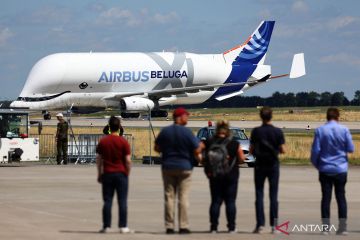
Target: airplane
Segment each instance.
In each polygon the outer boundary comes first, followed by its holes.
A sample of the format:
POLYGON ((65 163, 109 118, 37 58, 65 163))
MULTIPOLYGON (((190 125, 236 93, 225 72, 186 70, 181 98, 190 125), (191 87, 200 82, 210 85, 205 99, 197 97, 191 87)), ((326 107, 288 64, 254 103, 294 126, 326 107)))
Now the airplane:
POLYGON ((250 35, 244 43, 222 53, 218 54, 199 54, 184 52, 121 52, 56 53, 45 57, 36 63, 29 74, 20 96, 14 101, 10 103, 10 108, 42 111, 45 119, 51 119, 50 110, 66 110, 71 108, 73 112, 95 112, 111 108, 120 109, 122 118, 137 118, 142 113, 151 111, 151 116, 158 117, 167 117, 167 111, 161 110, 162 106, 182 104, 181 105, 202 103, 211 98, 221 101, 228 98, 240 95, 247 89, 280 77, 298 78, 306 74, 305 70, 304 53, 294 54, 290 73, 275 76, 271 75, 271 66, 264 63, 275 21, 262 21, 255 31, 250 35))

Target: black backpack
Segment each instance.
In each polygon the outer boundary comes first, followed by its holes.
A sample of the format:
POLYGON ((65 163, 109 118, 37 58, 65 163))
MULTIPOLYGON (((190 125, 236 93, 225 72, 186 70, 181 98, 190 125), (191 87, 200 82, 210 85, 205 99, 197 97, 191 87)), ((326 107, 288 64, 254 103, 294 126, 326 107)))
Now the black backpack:
POLYGON ((206 152, 205 171, 206 175, 209 177, 214 177, 223 176, 227 174, 232 170, 234 166, 236 161, 234 159, 230 159, 228 158, 229 154, 227 149, 227 145, 232 141, 228 138, 224 140, 220 139, 214 139, 214 140, 209 147, 206 152))

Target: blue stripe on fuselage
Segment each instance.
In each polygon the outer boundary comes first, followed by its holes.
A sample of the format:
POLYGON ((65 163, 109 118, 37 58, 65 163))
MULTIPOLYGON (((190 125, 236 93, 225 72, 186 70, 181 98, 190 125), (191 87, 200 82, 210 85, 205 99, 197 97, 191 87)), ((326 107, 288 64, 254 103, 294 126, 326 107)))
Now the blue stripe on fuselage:
MULTIPOLYGON (((232 69, 230 74, 229 76, 224 83, 235 83, 246 82, 256 69, 257 65, 249 64, 243 64, 241 65, 232 65, 232 69)), ((212 98, 214 98, 239 91, 245 86, 243 85, 238 85, 240 86, 226 87, 222 87, 217 90, 213 95, 212 98)))

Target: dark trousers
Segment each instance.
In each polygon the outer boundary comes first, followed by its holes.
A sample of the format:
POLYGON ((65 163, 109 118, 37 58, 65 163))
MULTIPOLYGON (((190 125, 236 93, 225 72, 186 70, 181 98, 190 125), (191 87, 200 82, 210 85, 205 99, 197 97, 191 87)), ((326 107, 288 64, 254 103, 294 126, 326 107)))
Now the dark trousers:
POLYGON ((217 230, 219 222, 218 220, 220 215, 220 209, 223 202, 225 202, 226 210, 226 215, 228 224, 227 225, 229 231, 235 230, 236 226, 236 201, 238 185, 239 174, 238 172, 225 177, 209 178, 211 197, 211 203, 209 211, 210 212, 210 216, 211 230, 217 230))
POLYGON ((340 220, 340 228, 346 228, 347 210, 347 203, 345 193, 345 187, 347 180, 347 173, 333 174, 319 173, 319 180, 321 184, 322 195, 321 206, 321 216, 324 224, 330 224, 330 205, 332 196, 332 192, 333 186, 335 189, 335 194, 338 206, 338 217, 340 220))
POLYGON ((264 192, 264 185, 266 178, 268 178, 269 184, 270 211, 270 226, 274 226, 277 224, 275 221, 278 217, 278 196, 279 174, 279 165, 275 165, 274 167, 268 168, 263 168, 256 166, 254 170, 255 187, 256 195, 256 199, 255 203, 256 209, 256 213, 257 227, 261 226, 265 226, 264 203, 263 204, 264 192))
POLYGON ((119 207, 119 222, 118 227, 127 227, 127 206, 128 184, 128 178, 125 174, 121 173, 105 173, 102 177, 102 192, 104 204, 103 207, 103 228, 111 227, 111 213, 113 196, 115 191, 116 191, 119 207))
POLYGON ((66 163, 67 165, 67 159, 68 155, 67 152, 68 144, 68 140, 66 139, 58 139, 57 142, 57 159, 56 159, 58 164, 60 164, 63 159, 65 165, 66 163))

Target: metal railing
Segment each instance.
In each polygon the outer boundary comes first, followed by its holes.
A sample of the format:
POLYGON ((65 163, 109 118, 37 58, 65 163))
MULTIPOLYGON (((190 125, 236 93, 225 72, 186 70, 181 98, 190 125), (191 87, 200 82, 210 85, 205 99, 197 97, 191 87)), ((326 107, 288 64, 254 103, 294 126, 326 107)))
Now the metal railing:
MULTIPOLYGON (((68 135, 68 159, 70 162, 81 163, 94 163, 96 159, 96 148, 99 141, 104 135, 102 134, 75 134, 74 136, 68 135)), ((30 136, 39 139, 39 151, 40 159, 46 160, 48 162, 52 162, 52 160, 56 158, 57 152, 56 146, 55 135, 53 134, 42 134, 40 135, 34 134, 30 136)), ((124 138, 128 141, 132 151, 132 159, 134 156, 134 137, 130 134, 125 134, 124 138)))

